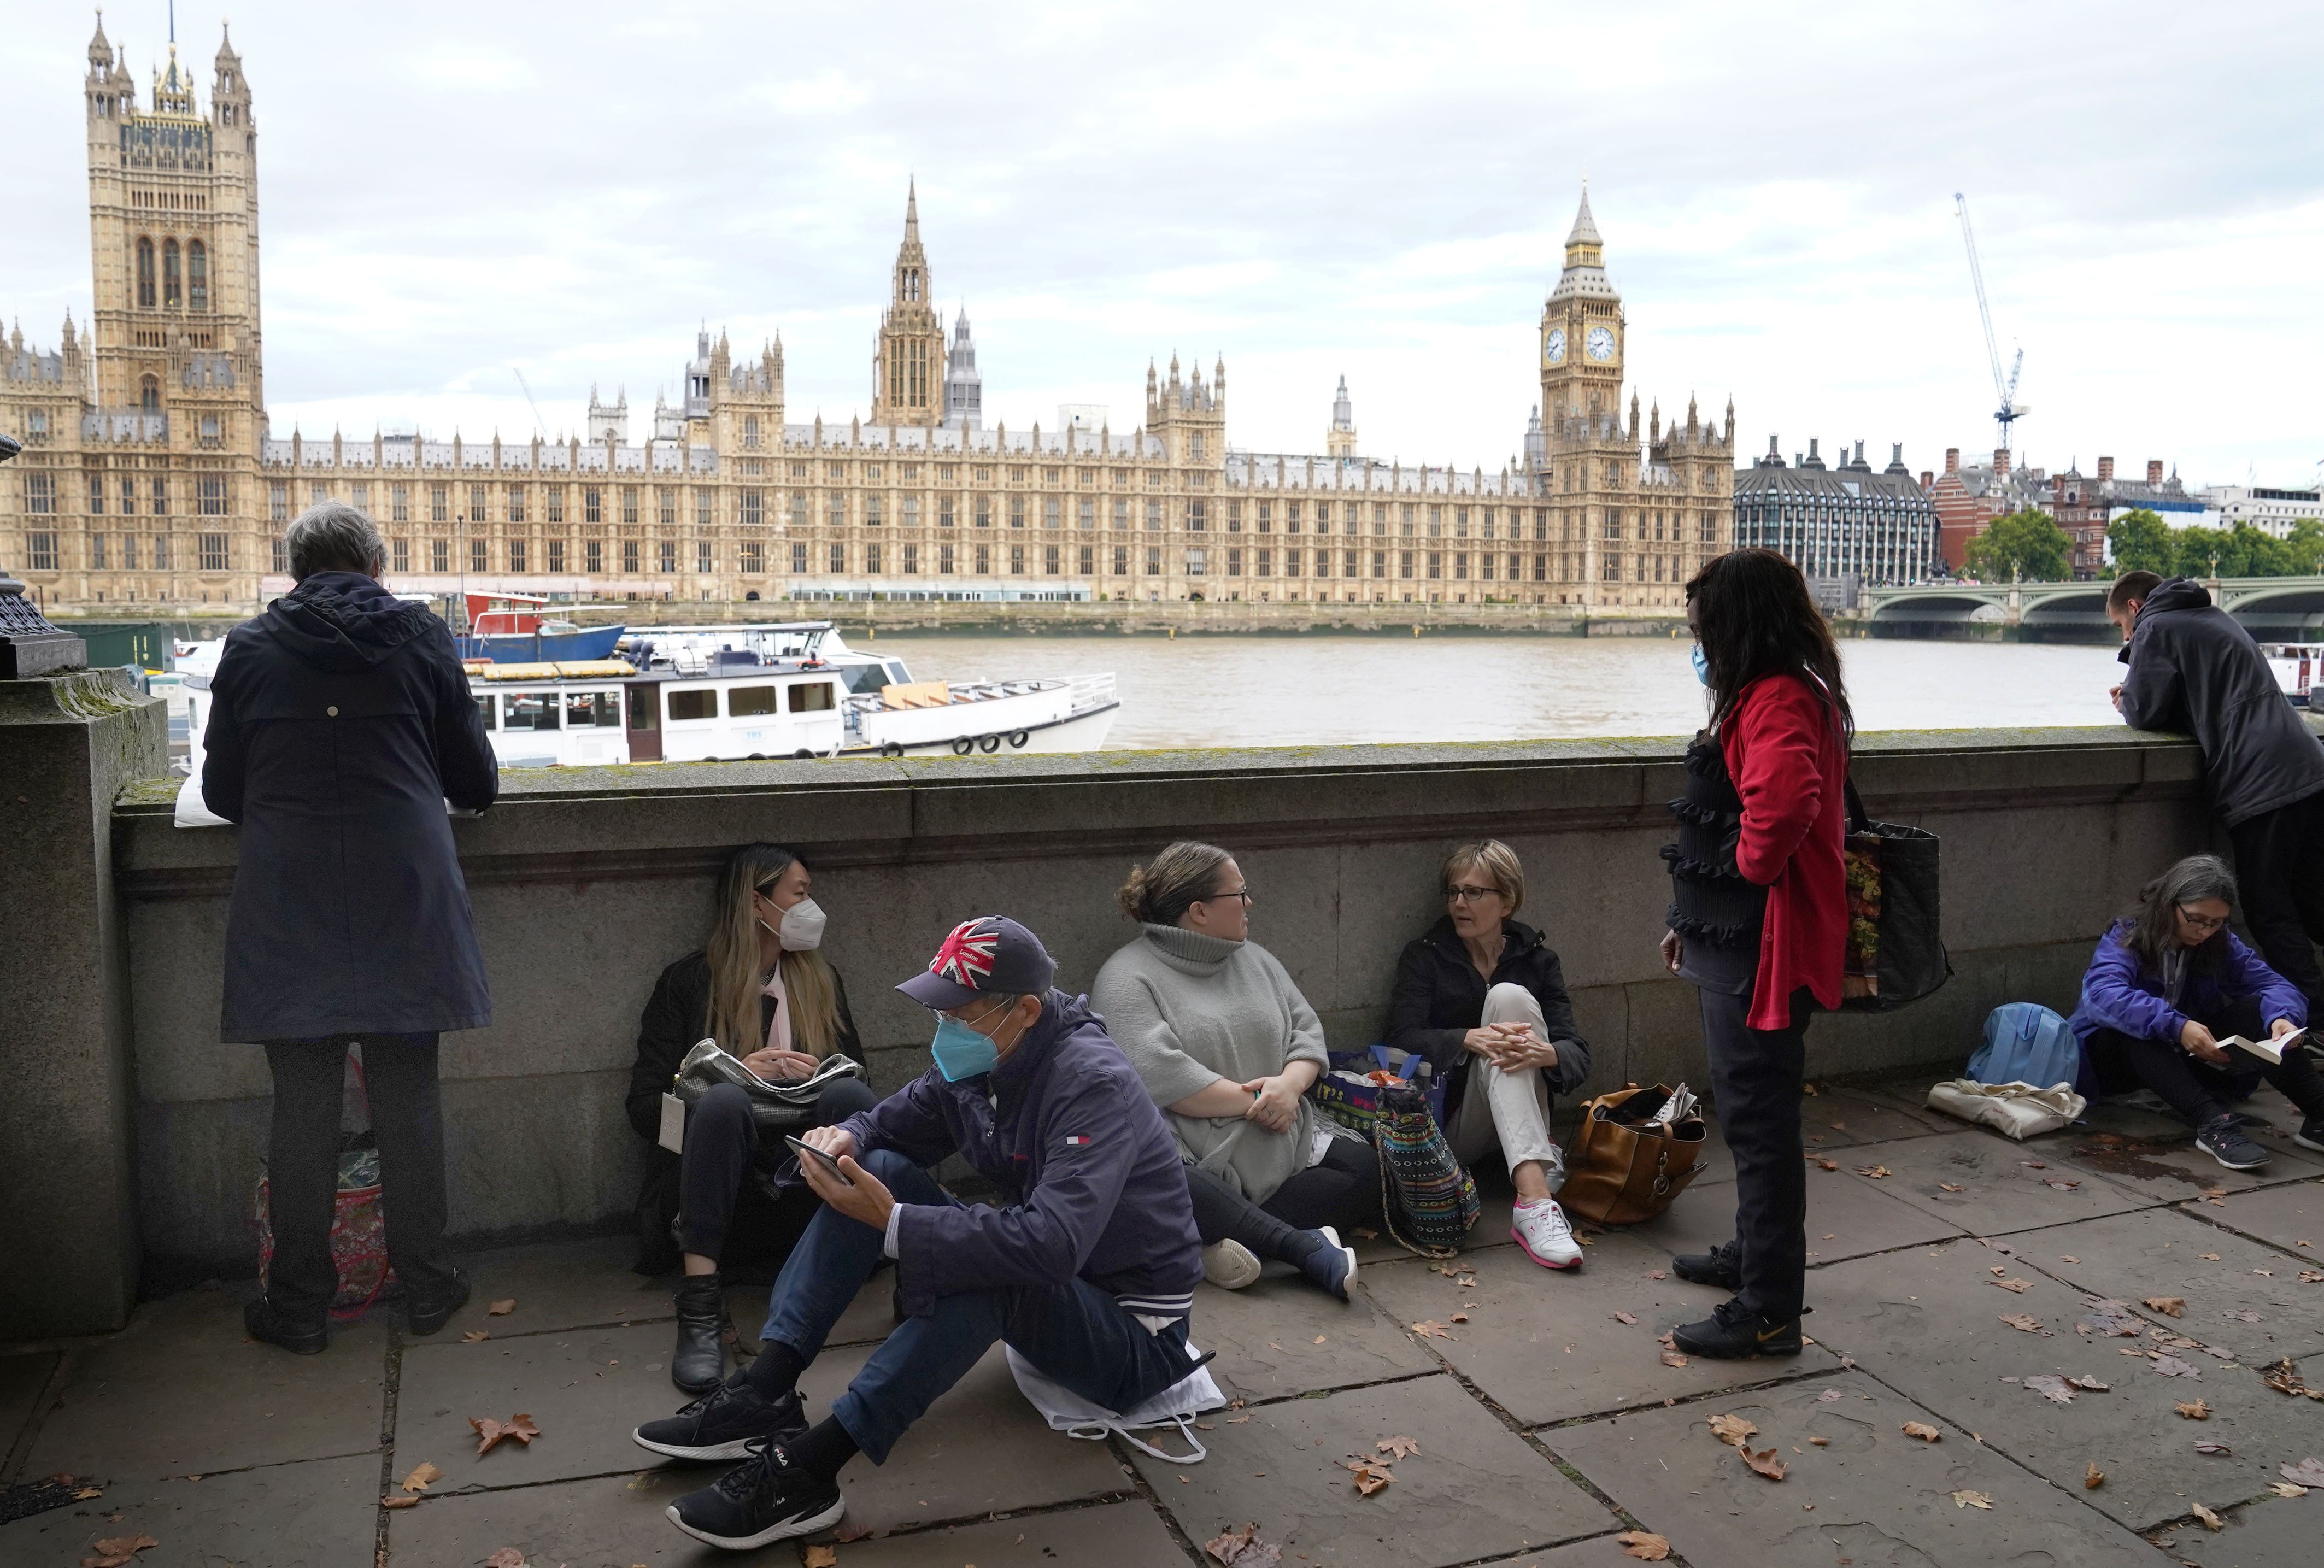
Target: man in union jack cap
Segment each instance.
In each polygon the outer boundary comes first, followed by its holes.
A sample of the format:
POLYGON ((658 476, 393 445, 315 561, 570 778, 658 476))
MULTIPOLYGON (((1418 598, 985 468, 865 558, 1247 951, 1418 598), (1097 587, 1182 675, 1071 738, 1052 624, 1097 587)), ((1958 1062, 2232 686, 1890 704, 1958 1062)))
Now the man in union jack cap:
POLYGON ((678 1499, 667 1514, 685 1534, 737 1551, 825 1529, 845 1513, 836 1476, 859 1453, 882 1464, 900 1434, 999 1340, 1071 1392, 1105 1409, 1126 1412, 1172 1388, 1198 1365, 1185 1344, 1194 1284, 1202 1277, 1200 1244, 1176 1147, 1137 1074, 1084 998, 1054 988, 1056 964, 1034 933, 1007 917, 987 916, 955 926, 925 969, 896 988, 936 1016, 931 1069, 868 1111, 806 1135, 801 1174, 824 1204, 776 1280, 758 1360, 673 1416, 641 1425, 633 1438, 651 1452, 684 1460, 745 1460, 712 1486, 678 1499), (883 1257, 895 1260, 901 1321, 820 1422, 809 1423, 796 1382, 883 1257), (1000 1191, 999 1206, 965 1206, 936 1184, 930 1167, 956 1152, 1000 1191))

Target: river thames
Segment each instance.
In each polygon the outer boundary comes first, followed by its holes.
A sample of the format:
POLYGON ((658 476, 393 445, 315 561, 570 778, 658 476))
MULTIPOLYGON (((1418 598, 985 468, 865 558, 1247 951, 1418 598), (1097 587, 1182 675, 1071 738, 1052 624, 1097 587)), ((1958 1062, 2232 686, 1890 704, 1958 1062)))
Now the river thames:
MULTIPOLYGON (((1293 636, 884 637, 867 643, 859 633, 850 644, 905 659, 916 678, 1035 678, 1113 671, 1122 706, 1105 750, 1683 735, 1702 724, 1704 701, 1683 640, 1638 638, 1293 636)), ((2119 724, 2107 694, 2120 674, 2114 647, 1895 641, 1843 641, 1839 646, 1859 730, 2119 724)))

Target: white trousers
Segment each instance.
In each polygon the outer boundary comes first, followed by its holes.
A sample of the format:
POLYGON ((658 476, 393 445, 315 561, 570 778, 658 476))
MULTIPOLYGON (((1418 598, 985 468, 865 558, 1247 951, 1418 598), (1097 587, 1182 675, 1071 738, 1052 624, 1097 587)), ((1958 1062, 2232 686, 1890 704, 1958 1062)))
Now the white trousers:
MULTIPOLYGON (((1473 1165, 1498 1147, 1511 1171, 1525 1161, 1541 1161, 1553 1193, 1562 1186, 1565 1175, 1562 1153, 1549 1132, 1549 1089, 1541 1069, 1531 1067, 1508 1073, 1483 1057, 1471 1055, 1466 1061, 1467 1085, 1462 1102, 1445 1131, 1452 1152, 1464 1165, 1473 1165)), ((1490 986, 1484 1003, 1481 1024, 1520 1023, 1530 1025, 1536 1038, 1547 1039, 1545 1019, 1535 997, 1521 985, 1505 982, 1490 986)))

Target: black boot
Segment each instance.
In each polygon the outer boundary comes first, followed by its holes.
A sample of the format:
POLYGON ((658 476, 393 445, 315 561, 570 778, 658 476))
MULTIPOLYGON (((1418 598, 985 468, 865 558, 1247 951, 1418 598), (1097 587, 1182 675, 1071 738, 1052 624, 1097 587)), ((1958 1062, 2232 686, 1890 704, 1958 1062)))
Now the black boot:
POLYGON ((676 1294, 677 1342, 670 1366, 673 1383, 684 1393, 699 1396, 718 1386, 724 1379, 724 1362, 722 1335, 724 1319, 721 1275, 713 1273, 683 1277, 676 1294))
POLYGON ((262 1296, 246 1305, 244 1316, 246 1332, 254 1339, 300 1354, 317 1354, 326 1349, 328 1340, 327 1312, 319 1308, 309 1314, 294 1314, 277 1308, 268 1298, 262 1296))

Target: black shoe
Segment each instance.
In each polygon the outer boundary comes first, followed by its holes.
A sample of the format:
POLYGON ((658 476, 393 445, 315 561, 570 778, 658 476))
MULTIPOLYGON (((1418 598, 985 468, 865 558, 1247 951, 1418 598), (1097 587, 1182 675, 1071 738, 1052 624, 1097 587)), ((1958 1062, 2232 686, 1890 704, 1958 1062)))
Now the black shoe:
POLYGON ((1674 1256, 1673 1269, 1682 1279, 1733 1292, 1741 1289, 1739 1265, 1739 1242, 1731 1240, 1715 1246, 1707 1253, 1674 1256))
POLYGON ((646 1423, 633 1431, 633 1441, 647 1450, 678 1459, 696 1461, 735 1460, 747 1456, 752 1440, 770 1439, 779 1443, 794 1443, 809 1429, 798 1393, 788 1390, 779 1400, 768 1401, 740 1372, 669 1417, 646 1423))
POLYGON ((1710 1319, 1674 1329, 1672 1341, 1676 1349, 1690 1355, 1722 1360, 1745 1359, 1756 1356, 1796 1356, 1802 1352, 1803 1340, 1799 1315, 1778 1321, 1767 1320, 1732 1299, 1718 1305, 1710 1319))
POLYGON ((413 1296, 407 1300, 407 1332, 411 1335, 423 1337, 437 1333, 470 1299, 471 1288, 465 1277, 453 1268, 447 1283, 427 1296, 413 1296))
POLYGON ((252 1338, 300 1354, 317 1354, 326 1349, 328 1342, 327 1313, 319 1309, 310 1316, 294 1314, 280 1310, 263 1296, 246 1305, 244 1314, 245 1331, 252 1338))
POLYGON ((2293 1136, 2294 1142, 2311 1150, 2324 1151, 2324 1115, 2307 1117, 2300 1129, 2293 1136))
POLYGON ((2222 1167, 2233 1170, 2247 1170, 2264 1167, 2271 1158, 2269 1152, 2252 1139, 2231 1115, 2223 1115, 2202 1126, 2195 1139, 2197 1147, 2215 1158, 2222 1167))
POLYGON ((724 1356, 722 1335, 725 1322, 721 1277, 715 1272, 684 1277, 676 1292, 677 1341, 670 1365, 672 1383, 687 1395, 702 1395, 719 1386, 724 1376, 724 1356))
POLYGON ((682 1497, 667 1508, 667 1516, 679 1529, 699 1540, 729 1550, 747 1550, 777 1541, 807 1535, 836 1523, 844 1515, 844 1501, 835 1481, 814 1477, 790 1462, 781 1444, 761 1437, 749 1443, 750 1458, 709 1488, 682 1497))

